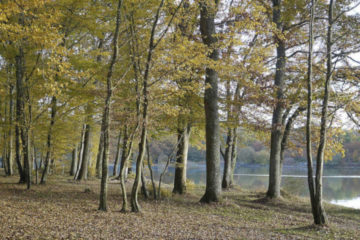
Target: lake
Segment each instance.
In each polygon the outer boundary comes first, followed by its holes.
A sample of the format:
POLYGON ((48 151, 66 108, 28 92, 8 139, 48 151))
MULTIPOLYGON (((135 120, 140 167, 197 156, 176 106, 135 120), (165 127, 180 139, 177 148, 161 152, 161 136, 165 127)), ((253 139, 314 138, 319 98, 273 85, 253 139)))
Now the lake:
MULTIPOLYGON (((344 167, 343 168, 326 165, 324 169, 323 188, 323 192, 324 200, 336 204, 353 208, 360 209, 360 168, 344 167)), ((245 189, 266 191, 268 184, 268 166, 255 166, 237 165, 234 175, 234 180, 236 184, 245 189)), ((305 165, 300 165, 295 167, 285 166, 283 170, 282 187, 287 192, 303 197, 308 197, 307 169, 305 165)), ((189 162, 187 172, 187 178, 198 184, 205 184, 206 177, 205 172, 205 164, 189 162)), ((174 167, 170 166, 168 171, 164 179, 165 183, 173 183, 174 167)), ((164 166, 163 164, 153 165, 155 180, 158 180, 160 174, 164 166)), ((148 171, 146 166, 145 169, 148 171)))

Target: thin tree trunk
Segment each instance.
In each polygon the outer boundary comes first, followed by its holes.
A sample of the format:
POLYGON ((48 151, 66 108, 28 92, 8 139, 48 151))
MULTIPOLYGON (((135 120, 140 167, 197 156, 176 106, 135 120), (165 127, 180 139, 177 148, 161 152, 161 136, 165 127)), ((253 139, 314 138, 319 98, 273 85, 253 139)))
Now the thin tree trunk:
POLYGON ((322 201, 322 179, 323 175, 324 153, 326 144, 327 136, 326 138, 328 107, 329 95, 329 91, 330 85, 332 78, 333 67, 332 60, 332 46, 333 42, 332 38, 333 24, 333 9, 335 4, 334 0, 330 0, 328 11, 328 18, 327 41, 327 64, 326 77, 324 87, 324 93, 322 107, 320 129, 320 140, 317 153, 316 167, 315 190, 316 191, 315 198, 315 206, 314 223, 318 225, 322 225, 327 224, 328 221, 322 201))
POLYGON ((237 128, 236 126, 233 130, 233 141, 231 150, 231 169, 230 182, 230 186, 233 185, 234 181, 233 176, 234 176, 234 172, 236 167, 237 157, 237 138, 238 140, 237 132, 237 128))
POLYGON ((7 149, 8 147, 6 160, 7 166, 7 175, 11 176, 12 174, 13 176, 13 129, 13 111, 14 107, 13 100, 13 88, 14 88, 12 84, 10 84, 9 89, 9 97, 10 95, 9 104, 9 128, 7 138, 8 142, 7 149))
POLYGON ((232 163, 231 165, 232 157, 232 150, 234 137, 233 136, 233 129, 229 127, 228 129, 226 145, 226 148, 224 156, 224 170, 222 182, 222 187, 223 189, 227 189, 230 188, 231 184, 231 173, 232 163))
POLYGON ((43 171, 41 179, 40 184, 45 184, 49 168, 49 162, 51 157, 52 145, 52 139, 53 127, 55 123, 55 119, 57 110, 57 100, 55 96, 53 96, 52 99, 52 104, 51 115, 50 124, 47 137, 47 148, 45 160, 45 167, 43 171))
POLYGON ((117 176, 117 172, 118 164, 120 159, 121 153, 121 129, 119 132, 117 146, 117 150, 116 152, 114 165, 113 172, 113 176, 115 177, 117 176))
POLYGON ((77 180, 82 164, 83 158, 84 145, 85 135, 85 130, 86 126, 87 125, 83 124, 83 128, 82 129, 80 142, 78 154, 78 162, 77 166, 76 173, 74 176, 74 180, 77 180))
POLYGON ((156 26, 157 26, 160 15, 160 12, 164 4, 164 0, 161 0, 160 4, 157 11, 152 27, 149 46, 145 70, 143 80, 143 95, 144 99, 143 104, 143 120, 142 127, 141 136, 139 144, 139 152, 136 164, 136 174, 131 194, 131 206, 132 212, 140 212, 140 206, 138 202, 138 192, 139 188, 142 169, 142 164, 144 157, 146 147, 147 129, 148 113, 147 115, 148 107, 148 91, 147 87, 149 74, 153 51, 155 47, 155 43, 154 42, 156 26))
POLYGON ((174 179, 174 184, 173 193, 180 194, 184 194, 186 191, 186 183, 187 175, 186 177, 187 164, 188 152, 190 136, 191 128, 190 124, 185 124, 187 125, 183 128, 178 129, 178 141, 180 141, 177 151, 176 158, 175 174, 174 179))
POLYGON ((100 195, 99 210, 107 211, 107 192, 108 170, 109 148, 109 141, 110 135, 109 137, 110 118, 112 91, 112 81, 113 69, 117 59, 118 53, 118 41, 120 30, 121 14, 122 0, 119 0, 118 2, 116 18, 116 23, 114 36, 112 44, 113 46, 113 53, 111 59, 107 76, 107 93, 103 115, 102 122, 102 126, 101 130, 104 138, 104 147, 102 163, 102 167, 101 186, 100 195))
MULTIPOLYGON (((8 143, 7 137, 6 128, 3 129, 3 139, 2 164, 2 168, 4 168, 5 175, 8 175, 7 159, 8 151, 8 146, 7 141, 8 143)), ((0 121, 2 121, 1 123, 5 125, 7 121, 7 105, 6 101, 2 102, 4 103, 4 116, 2 116, 1 107, 2 107, 2 103, 0 100, 0 121)))
POLYGON ((86 180, 88 176, 88 168, 90 156, 90 147, 91 131, 91 127, 89 123, 87 123, 85 127, 84 146, 82 160, 77 180, 86 180))
POLYGON ((128 136, 128 127, 126 124, 124 130, 123 152, 121 159, 120 172, 120 176, 119 174, 121 187, 123 198, 122 212, 126 212, 128 203, 127 202, 127 195, 125 182, 126 174, 125 170, 126 171, 128 163, 132 154, 134 138, 138 127, 138 121, 136 125, 136 126, 130 136, 130 139, 128 136))
POLYGON ((35 147, 33 147, 33 159, 35 166, 35 170, 36 178, 35 183, 38 184, 38 166, 37 157, 37 153, 35 147))
POLYGON ((151 183, 152 183, 153 195, 154 200, 158 199, 157 194, 154 178, 151 164, 150 151, 149 143, 147 140, 146 144, 147 158, 148 168, 150 173, 151 183))
MULTIPOLYGON (((221 190, 220 156, 220 151, 219 153, 220 145, 218 103, 218 75, 215 69, 206 68, 206 78, 205 80, 206 86, 210 86, 205 89, 204 103, 206 119, 206 189, 204 194, 200 201, 208 203, 212 202, 216 202, 220 200, 221 190)), ((200 3, 201 10, 200 11, 200 29, 203 41, 208 47, 213 48, 218 40, 214 34, 216 34, 215 27, 215 17, 217 10, 217 5, 219 4, 219 0, 215 0, 214 3, 207 4, 205 1, 200 3)), ((209 56, 209 58, 215 61, 219 59, 219 50, 214 48, 209 56)))
MULTIPOLYGON (((267 193, 267 197, 272 198, 277 198, 281 197, 280 191, 281 181, 281 159, 281 144, 283 132, 282 116, 284 109, 284 75, 286 60, 285 49, 285 43, 283 39, 279 36, 275 35, 275 38, 277 46, 277 56, 275 77, 274 86, 276 93, 276 102, 273 114, 271 132, 270 156, 269 179, 269 184, 267 193)), ((276 25, 277 29, 282 32, 283 25, 281 15, 281 0, 273 0, 273 21, 276 25)))
POLYGON ((70 171, 70 176, 74 176, 76 173, 78 159, 77 158, 78 155, 77 150, 79 148, 75 147, 72 152, 72 159, 70 171))
POLYGON ((103 134, 101 131, 100 136, 98 150, 97 156, 96 167, 96 175, 99 179, 101 176, 101 167, 103 152, 104 148, 102 147, 104 146, 103 139, 103 134))
POLYGON ((146 186, 146 181, 144 173, 144 164, 142 168, 141 179, 142 184, 141 189, 141 191, 145 199, 148 199, 149 198, 149 194, 147 189, 146 186))
POLYGON ((287 146, 289 138, 293 125, 294 122, 301 112, 302 112, 307 108, 302 107, 298 107, 290 117, 289 117, 287 122, 285 128, 283 135, 281 144, 280 161, 280 175, 282 175, 282 172, 284 160, 284 153, 287 148, 287 146))

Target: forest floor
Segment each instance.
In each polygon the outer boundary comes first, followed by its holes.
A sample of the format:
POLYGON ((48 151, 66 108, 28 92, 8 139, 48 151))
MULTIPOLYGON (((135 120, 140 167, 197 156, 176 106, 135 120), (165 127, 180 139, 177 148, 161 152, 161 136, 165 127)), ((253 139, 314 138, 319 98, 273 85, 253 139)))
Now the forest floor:
MULTIPOLYGON (((199 199, 204 191, 204 187, 193 185, 185 196, 172 196, 169 189, 165 188, 166 198, 160 201, 145 200, 140 196, 141 213, 121 213, 121 198, 119 182, 110 182, 108 200, 109 212, 97 211, 99 195, 99 180, 91 180, 79 183, 75 182, 69 177, 50 176, 49 181, 46 185, 33 185, 31 190, 26 190, 24 185, 17 184, 18 177, 4 177, 0 174, 0 239, 360 239, 360 210, 345 208, 329 204, 325 204, 330 224, 325 227, 317 227, 312 224, 312 216, 310 210, 309 200, 296 197, 286 194, 282 200, 276 201, 264 201, 264 193, 247 191, 236 187, 228 191, 223 192, 223 198, 220 203, 212 204, 200 204, 199 199)), ((127 188, 130 193, 131 180, 129 180, 127 188)))

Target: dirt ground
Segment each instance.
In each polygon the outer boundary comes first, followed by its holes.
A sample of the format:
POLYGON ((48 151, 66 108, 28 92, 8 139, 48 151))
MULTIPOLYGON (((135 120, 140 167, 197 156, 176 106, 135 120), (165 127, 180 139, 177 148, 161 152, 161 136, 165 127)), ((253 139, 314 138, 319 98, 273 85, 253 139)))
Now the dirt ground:
MULTIPOLYGON (((118 182, 110 182, 108 200, 109 212, 98 211, 99 188, 100 182, 96 179, 78 183, 70 178, 51 176, 47 185, 33 185, 31 190, 26 190, 24 185, 17 184, 18 177, 0 177, 0 239, 360 239, 360 211, 326 204, 326 208, 330 224, 325 227, 316 227, 312 225, 312 217, 308 199, 302 199, 286 194, 281 201, 265 201, 263 193, 246 191, 236 187, 223 193, 223 198, 220 203, 212 204, 200 204, 199 199, 204 191, 204 187, 193 185, 185 196, 172 196, 166 186, 164 192, 167 197, 160 201, 145 200, 140 196, 141 213, 120 213, 121 201, 120 186, 118 182)), ((130 193, 131 179, 126 187, 130 193)))

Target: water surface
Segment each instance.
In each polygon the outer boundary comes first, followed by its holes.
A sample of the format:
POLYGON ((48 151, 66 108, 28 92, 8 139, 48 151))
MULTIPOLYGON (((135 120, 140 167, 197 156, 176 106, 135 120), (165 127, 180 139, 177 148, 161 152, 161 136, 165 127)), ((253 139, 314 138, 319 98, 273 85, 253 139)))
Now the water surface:
MULTIPOLYGON (((353 168, 325 166, 324 170, 323 187, 323 194, 325 201, 348 207, 360 209, 360 168, 353 168)), ((268 166, 254 166, 238 165, 235 171, 234 178, 235 183, 244 189, 266 191, 268 184, 268 166)), ((307 169, 305 165, 300 165, 295 167, 284 166, 282 180, 282 188, 289 193, 304 197, 308 197, 307 169)), ((205 184, 206 175, 205 172, 205 164, 189 162, 187 173, 187 178, 198 184, 205 184)), ((164 182, 169 183, 173 182, 174 169, 171 165, 164 179, 164 182)), ((163 165, 160 164, 153 166, 155 178, 157 179, 163 169, 163 165)))

